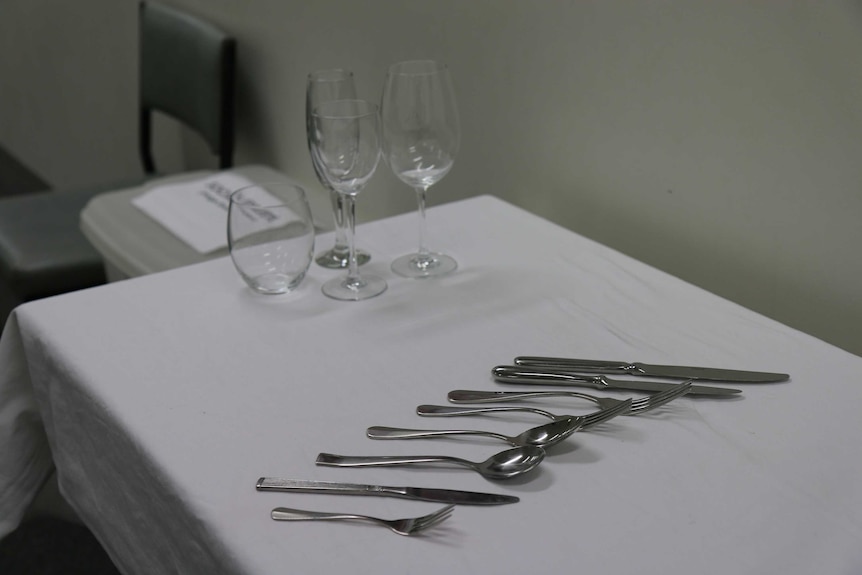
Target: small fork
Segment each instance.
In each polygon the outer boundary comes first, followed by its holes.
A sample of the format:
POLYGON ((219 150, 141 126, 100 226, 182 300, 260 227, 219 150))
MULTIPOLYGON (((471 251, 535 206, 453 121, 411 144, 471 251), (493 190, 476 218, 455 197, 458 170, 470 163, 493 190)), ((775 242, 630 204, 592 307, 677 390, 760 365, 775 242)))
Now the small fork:
MULTIPOLYGON (((564 396, 583 398, 597 403, 601 408, 606 409, 622 401, 614 398, 599 397, 584 393, 571 391, 540 391, 530 392, 454 390, 447 395, 450 402, 457 403, 487 403, 507 401, 516 401, 544 397, 555 397, 564 396)), ((647 412, 686 394, 689 390, 693 380, 688 380, 665 391, 633 400, 630 408, 626 415, 634 415, 647 412)), ((559 417, 541 409, 526 408, 510 408, 505 410, 530 411, 554 418, 559 417)), ((440 411, 435 413, 419 412, 421 408, 429 406, 421 406, 416 410, 421 415, 460 415, 455 411, 446 414, 440 411)))
POLYGON ((321 512, 279 507, 272 510, 271 514, 272 520, 285 521, 324 520, 357 520, 366 521, 382 525, 394 532, 401 535, 413 535, 424 531, 447 519, 453 512, 454 504, 450 504, 424 516, 389 520, 365 515, 321 512))
MULTIPOLYGON (((452 416, 473 415, 498 412, 512 412, 525 411, 537 413, 555 420, 572 419, 581 423, 577 430, 581 430, 591 427, 620 415, 628 413, 630 409, 631 399, 625 400, 613 400, 614 404, 609 404, 598 411, 583 415, 556 415, 541 409, 525 407, 498 406, 469 408, 448 406, 422 405, 417 407, 417 414, 423 416, 452 416)), ((504 394, 513 392, 500 392, 504 394)), ((485 393, 483 392, 470 392, 474 393, 485 393)))

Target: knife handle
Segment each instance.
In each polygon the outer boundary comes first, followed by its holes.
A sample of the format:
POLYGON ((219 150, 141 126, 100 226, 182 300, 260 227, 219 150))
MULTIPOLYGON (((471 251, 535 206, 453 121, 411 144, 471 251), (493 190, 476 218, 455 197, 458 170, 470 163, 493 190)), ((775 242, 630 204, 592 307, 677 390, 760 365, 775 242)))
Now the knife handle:
POLYGON ((273 491, 340 494, 357 495, 379 495, 404 496, 403 488, 384 486, 341 483, 310 480, 296 480, 268 477, 261 477, 256 484, 256 489, 260 491, 273 491))
POLYGON ((545 369, 517 366, 497 366, 492 371, 495 380, 501 383, 536 385, 548 384, 559 385, 563 383, 574 386, 589 387, 600 389, 606 388, 608 384, 600 377, 554 372, 550 372, 545 369))
POLYGON ((614 372, 627 373, 637 368, 637 366, 626 362, 562 358, 534 356, 520 356, 515 358, 514 363, 519 366, 523 366, 566 369, 599 372, 614 372))

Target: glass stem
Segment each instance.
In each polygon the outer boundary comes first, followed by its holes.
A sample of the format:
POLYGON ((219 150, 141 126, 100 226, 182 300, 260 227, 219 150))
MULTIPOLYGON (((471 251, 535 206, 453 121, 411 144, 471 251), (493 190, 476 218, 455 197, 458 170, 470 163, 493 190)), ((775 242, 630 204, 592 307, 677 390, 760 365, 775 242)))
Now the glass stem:
POLYGON ((333 190, 330 190, 330 196, 333 212, 335 228, 335 251, 344 252, 348 250, 345 228, 345 203, 341 194, 333 190))
POLYGON ((342 194, 343 206, 343 210, 347 220, 345 228, 347 243, 349 253, 347 283, 351 286, 360 286, 362 282, 359 276, 355 245, 355 196, 350 194, 342 194))
POLYGON ((420 257, 425 257, 429 255, 429 251, 426 246, 426 216, 425 212, 426 202, 426 195, 428 187, 417 187, 416 189, 419 218, 419 244, 418 253, 420 257))

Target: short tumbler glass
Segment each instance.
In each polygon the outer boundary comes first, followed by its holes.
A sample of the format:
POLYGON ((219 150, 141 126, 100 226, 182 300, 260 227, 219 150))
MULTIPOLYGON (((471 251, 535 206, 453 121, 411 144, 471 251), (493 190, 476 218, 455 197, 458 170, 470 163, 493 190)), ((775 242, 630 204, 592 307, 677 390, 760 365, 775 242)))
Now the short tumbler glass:
POLYGON ((234 264, 241 277, 254 290, 263 294, 281 294, 294 290, 304 278, 313 258, 315 232, 310 207, 304 190, 299 186, 289 183, 279 182, 253 185, 238 190, 230 195, 227 230, 229 251, 234 264))

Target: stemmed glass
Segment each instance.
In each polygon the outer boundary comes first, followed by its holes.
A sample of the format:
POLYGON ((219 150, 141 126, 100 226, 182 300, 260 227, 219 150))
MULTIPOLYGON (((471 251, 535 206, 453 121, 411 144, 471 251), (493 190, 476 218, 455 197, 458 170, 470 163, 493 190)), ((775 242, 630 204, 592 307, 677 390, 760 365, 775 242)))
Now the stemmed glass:
POLYGON ((366 299, 380 294, 387 289, 386 281, 376 275, 359 275, 355 246, 355 199, 376 170, 380 156, 380 133, 379 110, 375 104, 360 100, 336 100, 322 103, 312 111, 311 151, 312 159, 329 184, 343 199, 347 224, 345 228, 349 255, 348 272, 346 276, 335 278, 325 283, 321 288, 324 294, 335 299, 356 301, 366 299))
MULTIPOLYGON (((317 70, 308 74, 306 86, 306 122, 308 146, 311 152, 312 122, 312 111, 323 102, 356 98, 356 93, 353 72, 341 69, 317 70)), ((317 165, 312 162, 318 179, 329 192, 333 212, 335 228, 335 242, 333 247, 316 255, 315 262, 324 268, 347 268, 349 263, 348 247, 345 231, 345 216, 342 196, 331 187, 326 179, 318 170, 317 165)), ((357 264, 361 265, 370 259, 370 254, 357 248, 356 252, 357 264)))
POLYGON ((398 258, 391 265, 393 272, 404 277, 425 278, 449 273, 457 269, 457 262, 450 256, 429 251, 425 245, 426 222, 425 211, 427 189, 444 177, 452 167, 460 142, 460 132, 457 106, 451 78, 447 66, 434 61, 422 60, 402 62, 392 65, 388 71, 382 97, 383 149, 384 157, 396 176, 416 190, 420 222, 418 251, 398 258))

